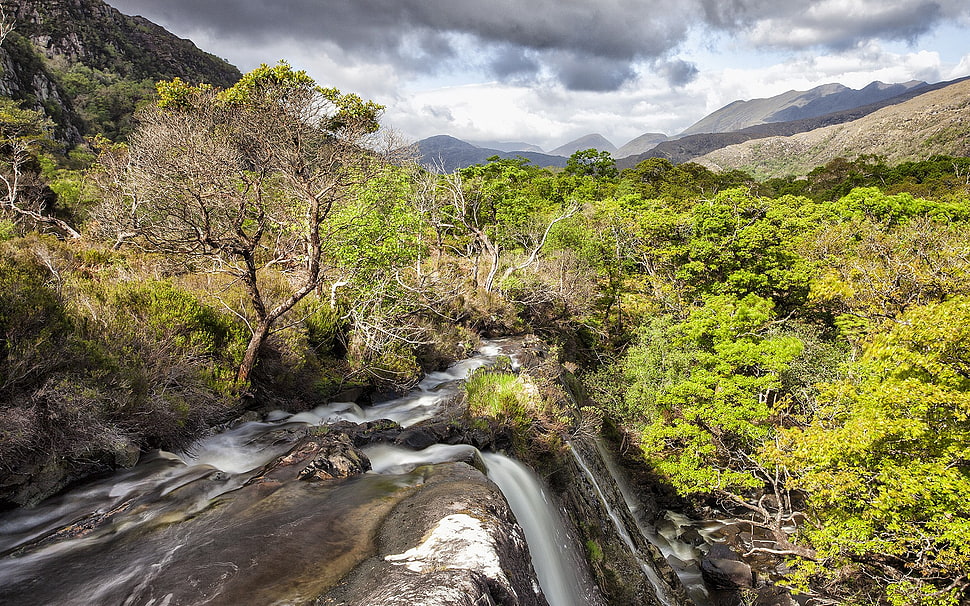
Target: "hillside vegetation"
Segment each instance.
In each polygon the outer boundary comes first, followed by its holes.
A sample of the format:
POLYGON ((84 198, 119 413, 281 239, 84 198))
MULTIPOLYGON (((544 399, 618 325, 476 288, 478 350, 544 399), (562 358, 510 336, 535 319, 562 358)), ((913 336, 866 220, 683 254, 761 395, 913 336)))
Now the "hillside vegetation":
POLYGON ((769 137, 726 147, 697 158, 697 162, 715 170, 745 169, 758 177, 805 175, 813 168, 839 157, 855 157, 861 155, 876 155, 894 162, 940 154, 963 156, 970 154, 970 81, 961 81, 941 89, 922 94, 904 103, 887 107, 857 120, 786 137, 769 137))
POLYGON ((0 0, 0 6, 13 29, 0 48, 0 93, 24 103, 27 108, 40 111, 55 122, 54 136, 57 140, 74 145, 81 143, 83 136, 100 134, 113 139, 124 138, 132 128, 132 116, 137 105, 153 97, 155 81, 180 77, 191 82, 207 82, 220 86, 230 86, 240 78, 239 70, 224 61, 200 50, 190 41, 181 39, 143 18, 126 16, 99 0, 0 0))
POLYGON ((970 243, 970 161, 965 138, 968 82, 819 134, 812 153, 835 155, 828 147, 887 151, 883 156, 834 157, 813 168, 776 150, 776 179, 653 158, 620 172, 608 152, 577 150, 562 169, 541 169, 520 158, 497 158, 446 174, 431 173, 384 150, 380 105, 320 84, 283 62, 259 67, 226 87, 163 79, 129 127, 69 151, 53 140, 58 127, 45 110, 0 97, 0 501, 3 507, 33 504, 81 477, 134 463, 147 449, 182 447, 210 428, 255 411, 308 409, 328 401, 360 401, 413 386, 424 373, 468 354, 483 336, 535 334, 552 344, 549 358, 564 364, 584 407, 570 416, 545 403, 555 395, 543 385, 526 388, 509 366, 473 382, 473 403, 517 432, 555 443, 604 428, 622 439, 626 455, 710 518, 745 520, 734 546, 772 581, 820 603, 956 606, 970 600, 970 243))
POLYGON ((590 150, 574 153, 563 171, 540 169, 521 159, 499 159, 443 176, 387 161, 374 138, 380 106, 314 83, 283 63, 259 68, 225 91, 174 80, 160 83, 158 103, 143 110, 128 145, 104 145, 92 169, 66 169, 42 146, 49 121, 26 109, 2 114, 5 138, 3 216, 0 226, 0 497, 12 503, 32 503, 73 479, 134 461, 141 449, 183 445, 205 428, 251 409, 303 409, 340 397, 403 387, 474 347, 478 335, 534 333, 550 341, 579 374, 591 399, 572 419, 512 396, 496 400, 492 416, 544 436, 587 433, 600 422, 619 432, 647 466, 681 495, 717 516, 740 516, 756 530, 739 545, 748 557, 790 557, 773 579, 821 599, 861 603, 956 605, 968 597, 967 492, 970 488, 966 327, 970 325, 970 158, 940 157, 893 166, 875 159, 836 160, 812 172, 812 179, 756 181, 741 171, 714 173, 699 165, 652 159, 620 174, 609 154, 590 150))

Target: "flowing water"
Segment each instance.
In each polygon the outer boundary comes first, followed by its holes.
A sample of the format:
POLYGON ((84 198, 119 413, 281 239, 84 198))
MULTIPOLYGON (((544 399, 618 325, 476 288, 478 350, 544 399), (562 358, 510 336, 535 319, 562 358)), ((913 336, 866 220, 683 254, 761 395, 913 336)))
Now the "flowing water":
POLYGON ((598 439, 595 444, 599 455, 620 492, 627 508, 634 520, 639 531, 644 538, 658 548, 676 573, 690 598, 696 606, 708 606, 712 602, 701 575, 699 564, 705 553, 695 545, 680 539, 684 529, 694 529, 705 541, 712 542, 708 537, 722 525, 714 521, 698 522, 676 512, 668 511, 658 520, 651 522, 645 519, 638 500, 615 459, 606 447, 598 439))
MULTIPOLYGON (((429 374, 410 394, 364 409, 352 403, 332 403, 301 414, 273 413, 263 423, 247 423, 200 441, 184 454, 158 452, 144 457, 138 465, 74 489, 30 509, 14 510, 0 516, 0 602, 26 606, 112 604, 160 606, 183 603, 292 603, 317 596, 349 570, 345 555, 363 549, 382 518, 375 510, 389 510, 421 478, 411 470, 422 464, 473 459, 480 454, 470 445, 435 445, 418 452, 382 444, 365 448, 374 470, 338 484, 294 482, 279 484, 256 477, 262 466, 288 451, 304 427, 345 420, 357 423, 388 418, 406 426, 434 417, 475 368, 495 362, 501 351, 499 343, 489 343, 475 356, 444 371, 429 374)), ((553 606, 594 606, 602 603, 583 568, 580 550, 563 525, 561 515, 532 471, 503 455, 482 454, 490 477, 504 492, 526 534, 541 587, 553 606)))
POLYGON ((658 600, 665 606, 676 606, 679 602, 676 598, 672 597, 669 588, 649 563, 644 560, 626 526, 619 514, 611 504, 600 485, 599 481, 589 467, 578 450, 570 443, 570 449, 574 456, 577 463, 583 471, 593 486, 596 493, 620 537, 629 550, 634 556, 639 566, 650 583, 658 600))
POLYGON ((519 462, 499 454, 483 453, 483 457, 488 469, 488 477, 497 484, 503 493, 525 534, 534 567, 543 592, 551 606, 589 606, 602 603, 588 576, 580 573, 584 568, 576 539, 568 532, 566 523, 539 479, 531 469, 519 462))

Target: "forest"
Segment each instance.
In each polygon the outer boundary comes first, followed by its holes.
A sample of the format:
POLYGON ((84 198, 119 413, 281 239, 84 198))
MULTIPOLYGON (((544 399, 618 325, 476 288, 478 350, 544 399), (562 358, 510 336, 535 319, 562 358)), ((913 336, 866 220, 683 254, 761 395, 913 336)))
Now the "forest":
POLYGON ((541 169, 522 159, 499 159, 444 175, 413 164, 402 147, 380 130, 380 105, 321 85, 284 63, 260 67, 225 89, 173 80, 158 83, 157 101, 141 108, 127 140, 110 141, 111 129, 68 151, 52 139, 49 119, 8 99, 0 102, 0 499, 9 506, 32 503, 65 483, 105 469, 132 464, 146 448, 175 448, 248 409, 305 410, 349 391, 385 392, 412 386, 424 373, 472 352, 482 336, 534 334, 548 342, 585 391, 587 405, 573 416, 525 414, 515 393, 490 413, 544 434, 600 427, 621 435, 626 447, 684 499, 744 515, 774 539, 769 548, 752 539, 749 550, 788 559, 787 585, 824 603, 956 605, 970 596, 970 207, 970 159, 938 156, 890 166, 876 156, 834 160, 802 177, 757 181, 743 172, 715 173, 697 164, 653 159, 619 172, 609 155, 592 150, 574 153, 565 169, 541 169))

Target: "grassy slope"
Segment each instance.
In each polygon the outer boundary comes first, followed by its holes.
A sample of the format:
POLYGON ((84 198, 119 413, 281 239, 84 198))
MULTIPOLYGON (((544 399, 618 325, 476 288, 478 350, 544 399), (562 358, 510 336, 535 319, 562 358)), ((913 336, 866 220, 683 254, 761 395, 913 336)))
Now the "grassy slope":
POLYGON ((970 81, 964 81, 919 96, 905 103, 888 107, 858 120, 787 137, 773 137, 750 141, 718 150, 694 160, 714 170, 742 169, 760 178, 793 174, 803 175, 837 157, 854 157, 864 154, 884 156, 890 163, 927 158, 935 154, 962 156, 970 155, 970 81))

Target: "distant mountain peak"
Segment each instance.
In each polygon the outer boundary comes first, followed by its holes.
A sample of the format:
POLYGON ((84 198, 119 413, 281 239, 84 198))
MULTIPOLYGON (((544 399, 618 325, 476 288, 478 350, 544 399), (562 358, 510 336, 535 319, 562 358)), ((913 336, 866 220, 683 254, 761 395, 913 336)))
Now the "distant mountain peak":
POLYGON ((468 166, 485 163, 489 157, 496 156, 503 158, 523 157, 538 166, 546 166, 565 167, 566 158, 524 150, 517 150, 510 152, 481 147, 449 135, 442 134, 426 138, 414 143, 409 150, 421 165, 436 172, 449 173, 468 166))
POLYGON ((710 114, 683 131, 681 135, 734 132, 757 125, 793 121, 811 118, 876 103, 896 96, 918 87, 925 86, 926 82, 912 81, 900 84, 887 84, 876 81, 858 90, 836 83, 823 84, 806 91, 789 91, 773 97, 733 102, 710 114))
POLYGON ((522 151, 544 153, 543 149, 537 145, 525 142, 517 141, 493 141, 491 140, 483 141, 476 140, 468 142, 481 148, 492 149, 507 152, 511 152, 522 151))
POLYGON ((623 145, 613 154, 615 158, 621 158, 638 155, 646 152, 663 142, 669 139, 664 133, 644 133, 623 145))
POLYGON ((616 146, 603 136, 597 133, 593 133, 575 139, 548 152, 550 155, 554 155, 567 157, 578 151, 589 149, 596 149, 600 151, 606 151, 612 154, 617 151, 616 146))

